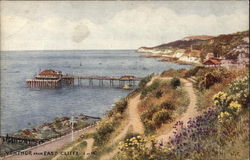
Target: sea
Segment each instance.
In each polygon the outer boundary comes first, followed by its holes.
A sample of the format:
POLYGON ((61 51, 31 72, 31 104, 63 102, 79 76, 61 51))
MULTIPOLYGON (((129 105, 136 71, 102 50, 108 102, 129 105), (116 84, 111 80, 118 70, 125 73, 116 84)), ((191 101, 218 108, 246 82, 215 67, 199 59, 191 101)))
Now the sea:
POLYGON ((111 109, 113 104, 131 92, 131 90, 124 90, 117 87, 110 87, 109 82, 105 82, 105 86, 99 86, 98 81, 94 82, 94 86, 89 86, 88 80, 82 80, 80 86, 76 81, 74 86, 67 86, 56 89, 33 89, 26 86, 25 80, 33 77, 40 72, 46 69, 52 69, 58 71, 62 71, 63 74, 94 76, 115 76, 132 75, 138 77, 144 77, 152 73, 158 74, 167 69, 174 69, 189 68, 192 66, 186 65, 181 65, 169 62, 161 62, 156 58, 146 58, 139 56, 142 55, 134 50, 70 50, 50 51, 46 50, 44 51, 1 51, 1 135, 5 135, 8 133, 14 133, 22 129, 37 127, 45 122, 50 122, 57 117, 71 116, 78 115, 82 113, 91 116, 102 117, 107 111, 111 109))

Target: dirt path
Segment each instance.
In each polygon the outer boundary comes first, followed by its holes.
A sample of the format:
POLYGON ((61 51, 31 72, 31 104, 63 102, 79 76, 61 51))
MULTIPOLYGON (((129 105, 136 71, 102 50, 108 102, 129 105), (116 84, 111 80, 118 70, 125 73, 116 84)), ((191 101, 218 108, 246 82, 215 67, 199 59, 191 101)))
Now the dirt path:
MULTIPOLYGON (((189 118, 194 118, 198 113, 196 109, 197 105, 197 99, 193 88, 193 84, 185 79, 181 79, 181 80, 184 84, 184 90, 188 93, 190 101, 189 106, 188 104, 187 110, 181 117, 181 118, 176 120, 169 125, 172 126, 178 121, 182 121, 184 124, 184 126, 186 126, 188 121, 189 121, 189 118)), ((157 138, 160 141, 164 143, 164 144, 168 142, 170 137, 171 137, 175 134, 172 132, 176 131, 172 128, 170 129, 166 129, 165 133, 157 138)), ((162 78, 160 79, 164 79, 166 78, 162 78)))
MULTIPOLYGON (((133 130, 136 133, 143 134, 144 132, 144 127, 141 121, 140 116, 138 112, 137 107, 140 101, 140 94, 130 99, 130 100, 128 104, 129 120, 127 125, 118 136, 114 138, 115 143, 121 140, 126 134, 130 126, 133 130)), ((190 101, 189 106, 188 104, 187 110, 180 118, 168 126, 172 126, 178 121, 183 121, 185 125, 188 122, 189 118, 195 117, 197 115, 196 106, 197 101, 196 96, 194 92, 192 83, 184 79, 181 79, 181 81, 184 85, 184 90, 188 93, 190 101)), ((163 142, 164 143, 168 141, 170 136, 174 135, 173 134, 174 129, 172 127, 166 129, 165 133, 157 138, 158 140, 163 142)), ((109 160, 119 152, 118 148, 111 152, 101 157, 100 160, 109 160)), ((156 76, 151 79, 151 81, 146 86, 151 85, 154 80, 158 79, 163 80, 168 80, 172 78, 170 77, 162 77, 156 76)))
POLYGON ((128 131, 131 126, 130 124, 127 124, 123 129, 112 141, 110 145, 112 145, 118 142, 123 139, 126 135, 128 131))
MULTIPOLYGON (((37 146, 23 150, 27 153, 31 153, 27 155, 13 155, 4 157, 3 160, 38 160, 50 156, 43 153, 48 152, 55 152, 57 151, 65 145, 71 142, 72 142, 71 135, 72 134, 69 134, 64 136, 45 143, 38 146, 37 146)), ((75 140, 80 137, 83 133, 89 132, 95 130, 95 126, 93 126, 86 129, 74 132, 73 134, 74 136, 74 140, 75 140)))
POLYGON ((131 99, 130 100, 128 104, 129 117, 128 120, 129 118, 129 123, 132 127, 133 132, 136 133, 140 134, 144 134, 144 127, 139 114, 138 111, 138 107, 140 100, 140 94, 136 96, 131 99))
POLYGON ((93 145, 94 143, 94 139, 93 138, 90 138, 85 140, 87 143, 87 147, 86 148, 84 157, 85 159, 91 154, 93 145))
MULTIPOLYGON (((138 108, 137 108, 140 101, 140 94, 139 94, 129 100, 128 105, 128 123, 120 133, 119 135, 115 137, 111 144, 114 144, 118 142, 123 139, 126 135, 130 127, 134 133, 143 134, 144 134, 144 127, 142 122, 141 121, 140 116, 138 112, 138 108)), ((110 159, 119 152, 119 149, 117 147, 116 149, 109 153, 104 155, 99 159, 101 160, 108 160, 110 159)))

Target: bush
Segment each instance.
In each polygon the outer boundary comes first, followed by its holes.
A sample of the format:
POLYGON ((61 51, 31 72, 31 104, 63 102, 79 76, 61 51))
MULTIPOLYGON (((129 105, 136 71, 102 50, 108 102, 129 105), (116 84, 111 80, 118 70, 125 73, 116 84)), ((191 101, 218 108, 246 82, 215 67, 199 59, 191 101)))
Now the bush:
POLYGON ((115 104, 115 108, 114 109, 116 112, 123 113, 127 107, 128 101, 127 103, 127 99, 124 98, 122 99, 118 102, 115 104))
POLYGON ((153 123, 155 124, 157 128, 159 127, 164 123, 169 120, 171 120, 171 117, 168 110, 164 109, 163 109, 159 111, 154 114, 152 118, 153 123))
POLYGON ((160 81, 158 80, 154 80, 152 84, 149 86, 144 87, 141 91, 141 96, 140 97, 141 99, 145 97, 146 97, 146 95, 153 92, 159 88, 160 86, 160 81))
POLYGON ((141 135, 137 133, 129 133, 125 136, 124 140, 128 139, 139 136, 141 135))
POLYGON ((146 77, 142 80, 140 82, 138 86, 138 87, 140 90, 145 87, 147 83, 151 80, 154 74, 152 74, 146 77))
POLYGON ((187 78, 193 76, 197 75, 196 74, 199 70, 205 68, 202 66, 198 66, 196 67, 191 69, 186 72, 184 77, 187 78))
POLYGON ((246 77, 240 77, 238 78, 229 85, 228 93, 232 95, 233 95, 234 99, 241 103, 243 106, 247 106, 249 103, 249 76, 244 76, 246 77))
POLYGON ((114 121, 110 120, 106 120, 108 121, 101 121, 98 125, 96 133, 94 135, 95 143, 99 145, 101 145, 108 141, 111 134, 115 129, 115 127, 116 127, 118 123, 114 121))
POLYGON ((160 106, 162 109, 173 110, 175 110, 176 107, 169 101, 165 101, 167 102, 163 102, 160 106))
POLYGON ((206 89, 210 88, 211 86, 218 82, 219 82, 219 80, 214 74, 209 72, 209 74, 208 72, 205 76, 204 82, 206 83, 204 85, 206 89))
POLYGON ((160 98, 162 97, 163 93, 163 91, 161 90, 157 90, 159 91, 156 91, 155 97, 159 99, 160 98))
POLYGON ((170 83, 173 88, 178 88, 176 87, 180 86, 181 83, 179 78, 172 78, 170 82, 170 83))

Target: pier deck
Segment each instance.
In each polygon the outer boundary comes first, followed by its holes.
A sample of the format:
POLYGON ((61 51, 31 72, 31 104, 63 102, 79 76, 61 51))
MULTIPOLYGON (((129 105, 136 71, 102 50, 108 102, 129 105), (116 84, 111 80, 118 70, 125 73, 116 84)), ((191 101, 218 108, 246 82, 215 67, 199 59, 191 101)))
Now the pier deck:
MULTIPOLYGON (((87 80, 89 81, 89 85, 92 86, 94 85, 94 80, 98 80, 99 82, 99 86, 103 86, 105 85, 104 81, 109 81, 110 86, 116 86, 115 83, 115 82, 119 82, 118 86, 119 86, 120 87, 124 86, 126 84, 133 86, 135 86, 137 81, 138 82, 140 81, 144 78, 141 78, 129 75, 123 76, 117 77, 119 76, 87 76, 81 75, 83 76, 77 76, 66 74, 64 75, 60 73, 62 72, 55 72, 61 74, 56 74, 56 76, 46 75, 39 75, 37 76, 33 79, 27 79, 26 82, 27 86, 31 88, 54 88, 61 87, 65 85, 74 85, 76 79, 78 85, 82 85, 81 80, 87 80)), ((49 72, 53 72, 54 74, 54 71, 49 70, 49 72)))

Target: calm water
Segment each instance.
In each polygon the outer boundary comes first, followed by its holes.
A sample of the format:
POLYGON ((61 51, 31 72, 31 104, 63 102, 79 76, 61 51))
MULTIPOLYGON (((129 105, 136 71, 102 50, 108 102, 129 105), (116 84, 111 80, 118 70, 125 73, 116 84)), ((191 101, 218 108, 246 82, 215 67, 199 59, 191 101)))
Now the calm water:
MULTIPOLYGON (((53 118, 63 116, 69 116, 82 113, 93 116, 102 116, 107 110, 111 108, 112 104, 129 93, 129 91, 107 87, 88 87, 87 82, 81 87, 66 87, 59 89, 31 89, 26 87, 25 82, 26 78, 31 78, 41 70, 48 69, 60 70, 64 73, 67 73, 75 75, 88 75, 111 76, 132 75, 140 77, 144 77, 151 73, 159 73, 166 69, 174 68, 176 69, 190 67, 171 63, 164 62, 160 62, 156 59, 146 58, 140 58, 136 52, 131 50, 127 51, 111 51, 105 50, 107 51, 27 51, 1 52, 1 134, 4 134, 14 132, 20 129, 34 127, 42 123, 51 121, 53 118)), ((96 80, 96 85, 99 85, 96 80)))

